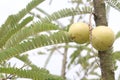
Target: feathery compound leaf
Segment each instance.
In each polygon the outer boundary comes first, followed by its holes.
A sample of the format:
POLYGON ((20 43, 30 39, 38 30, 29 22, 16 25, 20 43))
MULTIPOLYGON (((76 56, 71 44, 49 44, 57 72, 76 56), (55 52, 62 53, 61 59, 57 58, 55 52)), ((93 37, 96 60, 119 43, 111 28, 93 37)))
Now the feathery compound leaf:
POLYGON ((120 11, 120 2, 117 0, 106 0, 106 4, 107 3, 114 8, 119 11, 120 11))
POLYGON ((11 15, 9 16, 6 21, 0 28, 0 38, 1 38, 6 35, 7 32, 8 34, 9 30, 10 30, 15 26, 16 26, 21 19, 34 8, 39 4, 45 0, 33 0, 25 7, 27 8, 23 9, 19 12, 17 13, 19 14, 11 15))
POLYGON ((70 2, 75 3, 83 3, 83 1, 81 0, 70 0, 70 2))
POLYGON ((116 60, 120 60, 120 51, 116 51, 112 54, 114 59, 116 60))
POLYGON ((17 75, 18 77, 25 78, 30 78, 34 80, 65 80, 60 77, 55 75, 51 75, 47 70, 43 69, 39 69, 35 70, 35 69, 28 70, 24 70, 16 68, 0 68, 0 73, 3 73, 17 75))
POLYGON ((39 22, 37 22, 35 23, 29 27, 25 27, 21 30, 19 31, 11 37, 10 37, 8 41, 6 42, 5 47, 6 48, 13 46, 17 44, 28 37, 36 34, 43 31, 54 30, 56 30, 60 28, 56 25, 51 23, 42 23, 42 24, 39 22))
POLYGON ((68 8, 60 10, 56 12, 55 12, 52 14, 48 16, 46 16, 46 17, 41 19, 41 22, 49 22, 62 18, 71 16, 75 15, 86 14, 91 13, 93 11, 91 7, 81 7, 83 8, 78 8, 76 9, 72 8, 68 8))
POLYGON ((7 32, 6 35, 1 38, 0 41, 0 47, 4 47, 3 46, 10 37, 22 28, 28 23, 33 20, 33 17, 29 17, 25 18, 22 22, 17 25, 13 26, 15 27, 13 28, 9 31, 8 30, 8 34, 7 32))
POLYGON ((92 49, 88 48, 85 44, 85 46, 78 46, 77 49, 78 50, 76 50, 71 54, 70 58, 71 58, 70 62, 68 66, 68 69, 76 60, 76 59, 80 58, 81 60, 83 58, 80 53, 84 50, 90 51, 92 49))
POLYGON ((67 32, 62 31, 58 31, 60 32, 57 32, 49 36, 47 35, 43 35, 37 36, 34 38, 25 42, 20 43, 22 44, 17 44, 16 46, 9 48, 6 49, 1 51, 0 54, 0 63, 17 55, 22 54, 22 53, 27 51, 33 49, 45 46, 56 44, 70 42, 69 36, 68 36, 67 32))
POLYGON ((28 57, 28 54, 23 54, 25 55, 17 55, 16 58, 23 62, 25 62, 23 63, 28 65, 26 66, 28 66, 32 69, 38 70, 40 68, 38 67, 31 62, 28 57))
POLYGON ((117 33, 115 39, 118 39, 120 36, 120 31, 118 32, 117 33))
POLYGON ((29 66, 33 65, 32 64, 32 63, 28 58, 28 54, 23 54, 25 55, 19 55, 15 57, 29 66))

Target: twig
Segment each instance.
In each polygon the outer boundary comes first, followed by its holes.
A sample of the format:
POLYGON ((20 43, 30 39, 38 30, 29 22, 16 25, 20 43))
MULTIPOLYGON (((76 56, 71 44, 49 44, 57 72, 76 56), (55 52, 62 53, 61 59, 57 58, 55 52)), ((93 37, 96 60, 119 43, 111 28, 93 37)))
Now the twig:
MULTIPOLYGON (((66 76, 66 70, 67 58, 67 53, 68 49, 67 46, 64 50, 63 59, 62 63, 62 67, 61 76, 65 79, 66 79, 65 74, 66 76)), ((65 44, 68 45, 68 43, 65 44)))
POLYGON ((52 51, 51 52, 48 57, 45 63, 44 68, 46 68, 53 54, 54 50, 52 51))

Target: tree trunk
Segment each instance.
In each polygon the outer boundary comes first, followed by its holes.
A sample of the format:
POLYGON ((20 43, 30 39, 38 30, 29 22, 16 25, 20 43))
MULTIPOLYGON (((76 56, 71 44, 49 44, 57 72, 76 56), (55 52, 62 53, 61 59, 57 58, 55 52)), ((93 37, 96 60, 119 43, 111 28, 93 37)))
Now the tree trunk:
MULTIPOLYGON (((112 58, 112 49, 105 51, 98 51, 98 56, 100 60, 101 76, 102 74, 101 80, 115 80, 114 75, 113 61, 112 58)), ((93 0, 95 14, 94 19, 95 20, 96 26, 101 25, 106 25, 107 27, 108 24, 106 18, 106 13, 104 0, 93 0)))

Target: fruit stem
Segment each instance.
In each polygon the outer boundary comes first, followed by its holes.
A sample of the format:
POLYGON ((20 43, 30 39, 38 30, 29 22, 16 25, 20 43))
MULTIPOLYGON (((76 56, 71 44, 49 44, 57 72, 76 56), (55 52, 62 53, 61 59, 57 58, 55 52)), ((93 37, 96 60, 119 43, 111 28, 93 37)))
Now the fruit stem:
MULTIPOLYGON (((92 12, 89 17, 89 36, 90 44, 92 44, 92 28, 93 30, 91 20, 92 19, 92 15, 94 15, 94 13, 92 12)), ((99 63, 96 57, 95 55, 95 58, 95 60, 99 67, 100 67, 99 63)), ((91 48, 91 52, 94 53, 94 56, 95 54, 95 53, 92 46, 91 48)))
POLYGON ((90 36, 89 34, 90 39, 90 43, 91 43, 92 37, 92 31, 93 27, 92 29, 91 19, 93 14, 92 12, 89 17, 89 28, 90 36))

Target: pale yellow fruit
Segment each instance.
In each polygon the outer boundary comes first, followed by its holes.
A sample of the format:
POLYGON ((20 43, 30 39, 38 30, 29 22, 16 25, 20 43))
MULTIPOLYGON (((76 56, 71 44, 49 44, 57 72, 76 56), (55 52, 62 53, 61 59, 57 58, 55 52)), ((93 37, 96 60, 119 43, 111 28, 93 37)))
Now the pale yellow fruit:
POLYGON ((113 30, 106 26, 99 26, 95 28, 92 30, 92 46, 96 49, 100 51, 109 50, 107 49, 111 48, 112 44, 113 45, 115 37, 114 32, 112 31, 113 30))
POLYGON ((69 33, 71 39, 76 42, 81 44, 85 43, 89 41, 89 28, 88 24, 82 22, 79 22, 72 24, 69 28, 68 34, 69 33))

